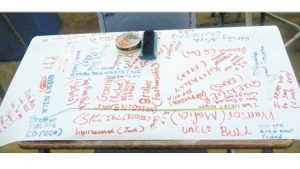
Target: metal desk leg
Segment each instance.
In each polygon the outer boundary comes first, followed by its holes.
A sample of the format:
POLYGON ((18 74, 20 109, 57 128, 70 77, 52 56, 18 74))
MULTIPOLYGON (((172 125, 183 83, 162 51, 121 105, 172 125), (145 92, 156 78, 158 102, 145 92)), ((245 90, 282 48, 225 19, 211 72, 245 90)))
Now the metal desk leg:
POLYGON ((234 149, 226 149, 226 152, 229 153, 236 153, 236 150, 234 149))
POLYGON ((225 19, 225 13, 219 13, 220 16, 219 21, 219 25, 220 27, 224 27, 225 19))
POLYGON ((50 149, 48 148, 40 148, 42 149, 38 149, 39 153, 51 153, 50 149))
POLYGON ((262 153, 273 153, 273 149, 262 149, 262 153))
POLYGON ((252 13, 246 12, 245 15, 245 21, 246 19, 245 23, 246 21, 246 26, 252 26, 253 25, 252 18, 252 13))
POLYGON ((263 11, 260 16, 260 26, 263 26, 265 23, 265 13, 263 11))
POLYGON ((4 90, 1 84, 0 85, 0 96, 3 100, 5 94, 4 90))

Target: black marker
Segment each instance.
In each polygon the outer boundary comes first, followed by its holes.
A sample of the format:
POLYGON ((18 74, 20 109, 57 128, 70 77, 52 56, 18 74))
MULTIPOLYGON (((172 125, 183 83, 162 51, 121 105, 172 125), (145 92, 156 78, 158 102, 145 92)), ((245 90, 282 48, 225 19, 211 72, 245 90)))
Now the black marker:
POLYGON ((143 33, 142 47, 142 51, 141 60, 151 60, 156 59, 155 53, 156 47, 156 35, 154 31, 152 30, 148 30, 143 33))

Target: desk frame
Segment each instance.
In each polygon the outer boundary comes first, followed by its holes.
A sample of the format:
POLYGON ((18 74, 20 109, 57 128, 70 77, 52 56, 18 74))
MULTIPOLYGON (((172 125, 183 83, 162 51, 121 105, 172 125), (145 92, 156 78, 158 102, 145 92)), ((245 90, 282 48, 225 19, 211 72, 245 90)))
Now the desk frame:
POLYGON ((136 152, 131 150, 141 150, 137 152, 166 152, 168 150, 168 152, 205 152, 205 149, 226 149, 229 153, 228 149, 262 149, 262 153, 269 153, 273 152, 273 149, 286 149, 292 146, 293 140, 284 139, 282 140, 198 140, 192 141, 182 140, 150 141, 146 141, 142 140, 138 141, 121 141, 117 140, 109 141, 21 141, 17 143, 21 148, 28 149, 37 149, 41 152, 45 153, 49 153, 51 149, 95 149, 95 152, 136 152))

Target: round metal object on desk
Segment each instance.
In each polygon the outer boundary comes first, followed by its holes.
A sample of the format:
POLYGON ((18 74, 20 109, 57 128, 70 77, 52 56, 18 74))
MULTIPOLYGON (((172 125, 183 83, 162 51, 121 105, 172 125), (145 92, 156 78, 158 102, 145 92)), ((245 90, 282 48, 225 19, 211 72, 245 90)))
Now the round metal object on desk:
POLYGON ((116 46, 121 53, 127 54, 131 54, 137 51, 141 46, 141 38, 136 35, 132 33, 124 33, 117 38, 116 42, 116 46))

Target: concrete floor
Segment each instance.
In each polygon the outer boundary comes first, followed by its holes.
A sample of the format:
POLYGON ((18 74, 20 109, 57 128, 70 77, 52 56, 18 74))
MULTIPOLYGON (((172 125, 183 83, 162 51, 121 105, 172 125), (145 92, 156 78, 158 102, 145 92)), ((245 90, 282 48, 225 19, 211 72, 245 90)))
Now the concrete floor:
MULTIPOLYGON (((74 33, 84 33, 99 32, 98 19, 96 13, 58 13, 62 23, 61 33, 65 34, 74 33)), ((0 62, 0 83, 6 91, 19 65, 20 61, 15 61, 13 62, 0 62)), ((299 83, 300 77, 300 39, 297 40, 287 48, 287 49, 292 65, 297 77, 299 83)), ((197 13, 197 27, 218 27, 218 20, 219 22, 218 14, 214 17, 211 16, 211 13, 197 13)), ((225 26, 244 26, 244 13, 239 14, 235 13, 229 13, 225 15, 225 26)), ((284 41, 286 41, 294 35, 296 31, 278 22, 268 18, 266 20, 266 25, 277 25, 281 31, 284 41)), ((26 150, 19 148, 16 142, 5 146, 0 147, 0 152, 5 153, 10 153, 14 152, 23 153, 35 153, 39 151, 35 150, 26 150)), ((297 24, 300 25, 300 13, 279 13, 280 16, 284 17, 297 24)), ((287 152, 291 153, 296 152, 300 152, 300 142, 295 142, 293 146, 288 149, 282 150, 274 150, 274 152, 287 152)), ((60 153, 61 152, 75 153, 78 152, 93 152, 93 150, 53 150, 52 152, 60 153)), ((253 13, 253 24, 258 26, 259 20, 259 13, 253 13)), ((260 150, 246 150, 242 149, 236 151, 239 153, 245 153, 260 152, 260 150)), ((226 150, 209 150, 209 152, 226 152, 226 150)), ((0 103, 2 101, 0 97, 0 103)))

